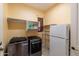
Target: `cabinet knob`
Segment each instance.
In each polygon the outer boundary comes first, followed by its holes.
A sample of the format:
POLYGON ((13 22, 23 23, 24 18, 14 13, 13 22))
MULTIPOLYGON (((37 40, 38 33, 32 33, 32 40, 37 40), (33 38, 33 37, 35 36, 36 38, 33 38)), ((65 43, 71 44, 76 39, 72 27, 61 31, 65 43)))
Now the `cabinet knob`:
POLYGON ((75 50, 75 47, 70 47, 74 50, 75 50))
POLYGON ((70 47, 73 49, 71 50, 75 50, 77 51, 79 50, 74 47, 70 47))

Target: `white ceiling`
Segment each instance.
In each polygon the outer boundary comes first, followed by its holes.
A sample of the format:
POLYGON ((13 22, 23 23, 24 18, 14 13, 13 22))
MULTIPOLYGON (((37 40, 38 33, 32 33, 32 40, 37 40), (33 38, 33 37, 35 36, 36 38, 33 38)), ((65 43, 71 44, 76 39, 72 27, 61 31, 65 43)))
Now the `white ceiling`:
POLYGON ((54 6, 56 3, 30 3, 26 4, 37 9, 42 10, 40 11, 45 11, 54 6))

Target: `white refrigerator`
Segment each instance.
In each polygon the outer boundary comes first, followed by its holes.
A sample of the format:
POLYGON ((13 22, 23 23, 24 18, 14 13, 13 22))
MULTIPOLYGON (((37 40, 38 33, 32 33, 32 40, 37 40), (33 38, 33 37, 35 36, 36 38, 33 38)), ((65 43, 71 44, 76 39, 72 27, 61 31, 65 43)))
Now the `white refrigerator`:
POLYGON ((50 42, 49 46, 50 44, 49 52, 49 56, 68 56, 70 51, 69 49, 70 45, 69 31, 69 25, 62 24, 60 25, 56 24, 58 25, 50 25, 50 42))

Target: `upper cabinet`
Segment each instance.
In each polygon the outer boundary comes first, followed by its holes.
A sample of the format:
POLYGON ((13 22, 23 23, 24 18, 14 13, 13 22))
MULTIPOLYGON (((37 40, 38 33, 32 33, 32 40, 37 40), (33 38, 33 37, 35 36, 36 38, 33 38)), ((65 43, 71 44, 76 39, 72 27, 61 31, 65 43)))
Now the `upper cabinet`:
POLYGON ((7 20, 8 24, 8 29, 11 30, 28 30, 26 31, 31 30, 38 30, 38 22, 32 21, 21 20, 19 19, 8 18, 7 20))
POLYGON ((27 21, 26 28, 28 30, 38 30, 38 22, 31 21, 27 21))
POLYGON ((43 18, 38 17, 38 32, 42 32, 43 30, 43 18))
POLYGON ((24 29, 26 29, 26 22, 27 21, 23 20, 16 19, 10 18, 7 19, 8 25, 8 29, 11 30, 24 29))

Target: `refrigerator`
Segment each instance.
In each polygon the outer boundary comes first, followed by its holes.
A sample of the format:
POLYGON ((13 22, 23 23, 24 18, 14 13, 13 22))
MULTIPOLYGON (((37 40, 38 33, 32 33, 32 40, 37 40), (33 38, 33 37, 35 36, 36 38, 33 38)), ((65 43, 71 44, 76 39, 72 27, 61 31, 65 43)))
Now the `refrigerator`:
POLYGON ((49 48, 50 46, 49 51, 49 55, 52 56, 66 56, 70 55, 70 32, 69 27, 70 29, 69 25, 64 24, 58 25, 60 24, 56 24, 54 25, 50 25, 50 41, 49 48))

